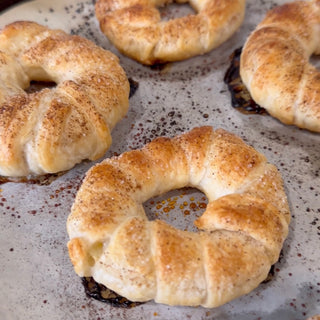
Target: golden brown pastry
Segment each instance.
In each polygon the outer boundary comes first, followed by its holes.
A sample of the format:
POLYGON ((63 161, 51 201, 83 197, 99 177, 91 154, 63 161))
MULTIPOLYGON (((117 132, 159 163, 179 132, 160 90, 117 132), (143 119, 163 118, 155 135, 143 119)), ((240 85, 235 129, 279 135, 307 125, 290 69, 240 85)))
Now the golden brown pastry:
POLYGON ((271 265, 277 261, 283 242, 287 235, 290 215, 281 177, 274 165, 268 163, 265 157, 246 144, 238 137, 221 129, 215 131, 210 127, 201 127, 171 139, 163 137, 156 139, 139 150, 129 151, 117 157, 106 159, 89 170, 77 195, 67 222, 67 229, 70 239, 68 244, 69 254, 78 276, 91 276, 97 281, 132 301, 145 301, 153 299, 157 302, 172 305, 216 307, 252 290, 267 277, 271 265), (204 192, 209 201, 206 211, 194 224, 200 229, 196 233, 179 230, 160 220, 148 221, 142 204, 151 197, 185 186, 195 187, 204 192))
POLYGON ((270 114, 286 124, 293 125, 320 133, 320 73, 309 61, 311 54, 320 54, 320 38, 319 34, 320 22, 320 0, 314 0, 310 1, 297 1, 277 7, 268 12, 265 18, 257 27, 249 37, 244 46, 241 57, 240 70, 241 77, 255 102, 265 108, 270 114))
POLYGON ((124 71, 119 64, 118 58, 110 52, 104 50, 88 40, 78 36, 67 34, 60 30, 51 30, 34 22, 18 21, 7 26, 0 32, 0 175, 9 176, 22 176, 47 173, 52 173, 69 169, 79 162, 85 159, 95 160, 103 155, 111 144, 110 132, 117 122, 126 114, 128 107, 129 85, 124 71), (24 89, 28 88, 31 80, 56 82, 56 86, 33 93, 27 93, 24 89))
POLYGON ((245 11, 245 0, 210 0, 198 1, 178 0, 177 3, 189 3, 197 14, 187 16, 163 22, 157 7, 164 6, 174 1, 172 0, 159 0, 155 1, 147 0, 97 0, 96 5, 96 15, 102 31, 116 47, 120 51, 130 57, 146 65, 186 59, 197 55, 206 53, 218 46, 232 36, 242 23, 245 11))

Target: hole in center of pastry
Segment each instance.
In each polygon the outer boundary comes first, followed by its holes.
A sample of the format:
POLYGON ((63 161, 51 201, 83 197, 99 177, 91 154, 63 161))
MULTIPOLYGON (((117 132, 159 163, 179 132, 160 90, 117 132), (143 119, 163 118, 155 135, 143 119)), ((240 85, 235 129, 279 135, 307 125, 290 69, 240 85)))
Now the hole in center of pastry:
POLYGON ((147 216, 150 221, 158 219, 166 222, 177 229, 194 232, 198 230, 194 225, 193 222, 203 214, 206 208, 208 201, 206 195, 197 189, 193 188, 181 188, 183 189, 173 190, 160 196, 149 199, 148 201, 144 203, 144 208, 147 216))
POLYGON ((33 93, 38 92, 46 88, 50 88, 49 89, 56 87, 57 84, 55 82, 47 81, 33 81, 33 79, 30 83, 29 87, 25 89, 25 93, 26 92, 30 94, 33 93))
POLYGON ((176 3, 171 3, 159 8, 158 9, 160 13, 162 22, 163 21, 168 21, 174 19, 180 18, 191 14, 196 14, 195 10, 187 3, 180 4, 176 3))
POLYGON ((309 60, 310 64, 314 66, 316 68, 317 68, 318 71, 320 71, 320 55, 312 55, 309 60))

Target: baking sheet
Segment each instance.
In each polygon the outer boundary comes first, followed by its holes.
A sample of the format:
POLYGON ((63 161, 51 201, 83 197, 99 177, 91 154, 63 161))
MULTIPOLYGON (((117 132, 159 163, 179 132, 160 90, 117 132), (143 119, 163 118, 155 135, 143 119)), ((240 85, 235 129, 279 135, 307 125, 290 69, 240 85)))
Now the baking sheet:
MULTIPOLYGON (((0 27, 16 20, 28 19, 86 37, 118 55, 128 77, 138 82, 139 88, 130 100, 130 109, 127 116, 113 130, 113 144, 106 157, 143 146, 147 142, 160 135, 173 136, 199 125, 209 125, 226 129, 242 137, 246 142, 265 154, 269 160, 277 166, 282 174, 292 213, 292 219, 289 236, 285 242, 281 259, 275 266, 273 278, 249 294, 216 309, 173 307, 149 302, 131 309, 119 309, 89 298, 85 294, 80 279, 74 272, 68 257, 66 245, 68 240, 65 223, 77 190, 85 173, 94 164, 86 160, 65 174, 40 181, 25 183, 9 182, 0 184, 0 320, 25 319, 167 319, 264 320, 279 319, 301 320, 315 314, 320 314, 320 194, 320 168, 319 135, 282 124, 269 116, 242 114, 231 107, 229 93, 222 79, 229 65, 229 57, 235 49, 241 46, 250 32, 262 18, 268 9, 286 1, 273 1, 253 0, 248 1, 245 21, 239 30, 229 41, 208 54, 180 62, 168 64, 161 68, 151 68, 143 66, 118 53, 99 30, 94 14, 94 5, 92 1, 65 0, 41 0, 22 3, 9 8, 0 15, 0 27)), ((179 228, 193 230, 192 221, 203 212, 206 200, 203 194, 193 189, 176 190, 144 204, 149 217, 164 219, 179 228)), ((182 6, 175 6, 171 12, 185 10, 182 6)))

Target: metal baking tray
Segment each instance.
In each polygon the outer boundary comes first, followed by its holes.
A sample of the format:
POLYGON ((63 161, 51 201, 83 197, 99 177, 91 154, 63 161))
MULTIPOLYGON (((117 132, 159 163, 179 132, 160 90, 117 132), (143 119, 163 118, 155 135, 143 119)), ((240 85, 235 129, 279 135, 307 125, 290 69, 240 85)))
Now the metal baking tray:
MULTIPOLYGON (((278 167, 283 177, 292 215, 289 235, 284 244, 281 258, 275 266, 272 278, 247 295, 214 309, 183 307, 172 307, 151 302, 127 309, 114 307, 86 296, 81 280, 74 272, 67 251, 66 220, 76 193, 86 172, 94 163, 85 161, 66 173, 26 182, 1 181, 0 193, 0 320, 33 319, 154 319, 269 320, 274 319, 289 320, 301 320, 320 312, 320 135, 286 125, 267 115, 244 114, 232 108, 230 94, 223 79, 230 62, 230 57, 234 50, 242 46, 246 38, 270 8, 285 1, 248 0, 244 23, 232 38, 218 48, 205 55, 155 68, 146 67, 120 54, 100 31, 94 13, 94 3, 90 1, 68 0, 38 0, 18 3, 14 1, 1 1, 3 10, 0 15, 0 27, 16 20, 30 20, 86 37, 118 55, 128 77, 138 83, 138 89, 130 99, 130 108, 128 114, 113 130, 113 144, 105 157, 141 147, 147 142, 158 136, 174 136, 197 126, 208 125, 229 130, 266 155, 268 159, 278 167)), ((206 198, 197 189, 176 190, 149 201, 144 205, 149 217, 163 219, 179 228, 192 230, 192 221, 202 213, 206 198)), ((175 5, 174 11, 184 10, 182 6, 175 5)))

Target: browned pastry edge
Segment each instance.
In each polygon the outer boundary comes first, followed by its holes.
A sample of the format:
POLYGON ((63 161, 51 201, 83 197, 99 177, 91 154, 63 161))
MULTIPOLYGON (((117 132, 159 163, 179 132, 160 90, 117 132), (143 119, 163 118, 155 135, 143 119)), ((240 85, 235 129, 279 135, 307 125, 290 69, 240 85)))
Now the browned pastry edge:
POLYGON ((320 315, 315 315, 311 317, 310 317, 307 319, 305 320, 320 320, 320 315))
POLYGON ((248 38, 242 50, 240 68, 241 77, 255 102, 265 109, 273 116, 285 124, 294 125, 311 131, 320 132, 320 72, 308 62, 311 55, 320 53, 319 39, 320 13, 320 0, 314 0, 310 1, 297 1, 279 6, 269 11, 264 19, 257 27, 248 38))
POLYGON ((245 0, 217 0, 195 1, 176 1, 180 3, 189 3, 197 13, 163 22, 157 7, 167 5, 173 1, 161 0, 156 2, 148 0, 97 0, 96 5, 96 15, 102 31, 119 51, 140 62, 147 65, 185 59, 208 52, 221 44, 231 37, 240 26, 243 20, 245 11, 245 0))
POLYGON ((132 301, 147 301, 153 299, 157 302, 173 305, 216 307, 252 290, 267 277, 270 266, 277 261, 283 242, 287 235, 290 215, 281 177, 274 165, 268 163, 264 156, 232 134, 220 129, 215 131, 210 127, 200 127, 173 138, 157 138, 142 149, 126 152, 117 157, 106 159, 89 170, 77 195, 67 222, 67 228, 70 239, 68 244, 69 254, 78 276, 91 276, 98 282, 132 301), (194 233, 179 230, 160 220, 148 221, 142 204, 151 197, 185 186, 195 187, 205 193, 209 201, 206 212, 194 222, 200 231, 194 233))
POLYGON ((0 175, 9 176, 23 176, 57 172, 69 169, 79 162, 85 159, 95 160, 102 156, 111 144, 111 130, 126 113, 128 109, 129 84, 124 71, 119 64, 119 59, 109 51, 104 50, 85 38, 67 34, 60 30, 53 30, 34 22, 18 21, 8 25, 1 30, 0 39, 0 175), (24 89, 28 88, 31 80, 56 82, 56 86, 50 89, 46 88, 38 92, 28 94, 24 89))

